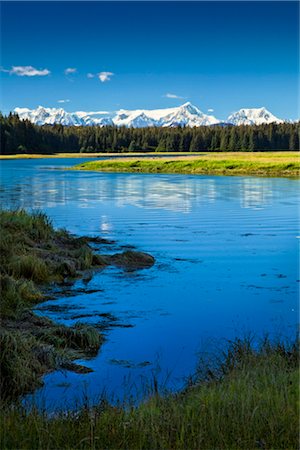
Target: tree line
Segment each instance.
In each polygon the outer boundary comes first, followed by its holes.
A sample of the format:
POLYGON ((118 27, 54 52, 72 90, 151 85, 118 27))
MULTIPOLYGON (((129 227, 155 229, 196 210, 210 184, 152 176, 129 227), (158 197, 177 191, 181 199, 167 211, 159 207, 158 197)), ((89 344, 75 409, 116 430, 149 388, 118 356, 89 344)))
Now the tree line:
POLYGON ((87 126, 73 127, 58 125, 34 125, 28 120, 20 120, 17 114, 10 113, 7 117, 0 114, 1 154, 28 153, 41 153, 48 154, 60 152, 66 153, 77 152, 135 152, 164 151, 169 152, 224 151, 251 151, 288 150, 299 150, 299 123, 265 124, 257 126, 204 126, 196 128, 182 127, 165 128, 161 127, 139 128, 131 128, 111 126, 87 126))

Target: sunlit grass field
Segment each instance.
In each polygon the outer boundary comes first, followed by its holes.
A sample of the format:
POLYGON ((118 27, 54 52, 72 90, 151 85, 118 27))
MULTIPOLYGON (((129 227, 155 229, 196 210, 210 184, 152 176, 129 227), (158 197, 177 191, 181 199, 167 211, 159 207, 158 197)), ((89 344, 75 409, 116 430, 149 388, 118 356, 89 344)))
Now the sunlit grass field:
POLYGON ((234 175, 247 175, 280 176, 299 176, 300 170, 299 152, 242 152, 220 153, 212 152, 199 155, 177 156, 175 158, 171 156, 165 156, 161 158, 150 157, 138 159, 135 155, 121 160, 115 159, 88 162, 75 166, 74 169, 81 170, 90 170, 115 172, 166 173, 199 174, 234 175))

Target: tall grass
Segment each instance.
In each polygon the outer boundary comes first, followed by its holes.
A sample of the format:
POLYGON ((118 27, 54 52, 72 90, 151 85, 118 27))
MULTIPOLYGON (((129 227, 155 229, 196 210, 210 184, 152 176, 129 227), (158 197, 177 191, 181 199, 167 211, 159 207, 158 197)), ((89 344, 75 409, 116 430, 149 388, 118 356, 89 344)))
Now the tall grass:
POLYGON ((75 277, 79 275, 78 270, 84 270, 94 265, 93 254, 86 241, 75 238, 66 232, 54 230, 51 223, 47 216, 40 212, 30 214, 23 210, 12 211, 0 210, 0 270, 1 306, 0 311, 1 327, 0 342, 1 346, 0 361, 0 388, 1 400, 5 402, 15 398, 19 395, 33 389, 41 384, 40 378, 42 374, 55 368, 70 367, 70 361, 87 353, 95 353, 99 349, 102 339, 97 330, 85 324, 78 324, 70 328, 62 325, 58 325, 47 319, 35 316, 30 310, 33 304, 42 300, 41 285, 53 280, 61 281, 68 277, 75 277))
POLYGON ((53 346, 45 346, 32 335, 28 332, 21 332, 14 330, 13 331, 1 329, 0 334, 0 343, 1 349, 0 360, 1 378, 0 376, 1 399, 2 402, 17 395, 31 390, 33 386, 38 386, 42 383, 39 378, 44 371, 55 367, 55 360, 56 356, 53 346))
POLYGON ((111 406, 104 401, 94 408, 87 407, 75 412, 69 411, 55 414, 50 417, 45 413, 34 410, 27 412, 17 408, 4 412, 1 438, 2 448, 43 449, 195 449, 298 449, 299 415, 299 392, 298 345, 273 345, 266 340, 259 349, 255 350, 244 341, 236 341, 229 347, 221 366, 210 368, 210 374, 200 379, 191 387, 180 393, 163 396, 153 393, 152 397, 140 406, 131 408, 111 406))
POLYGON ((9 319, 17 318, 24 309, 25 308, 41 300, 42 296, 40 292, 34 284, 30 281, 23 279, 17 280, 12 277, 5 274, 0 274, 0 288, 1 308, 0 310, 1 314, 0 316, 2 320, 5 318, 9 319))
POLYGON ((43 213, 39 211, 28 214, 25 210, 22 209, 13 211, 5 210, 1 210, 0 220, 0 224, 2 228, 13 233, 16 237, 17 232, 21 238, 24 233, 29 237, 33 239, 44 240, 48 239, 53 231, 52 223, 48 216, 43 213))
POLYGON ((101 342, 101 337, 98 331, 93 327, 86 324, 81 323, 77 323, 74 327, 70 328, 63 326, 57 326, 54 328, 41 328, 35 333, 39 340, 53 345, 57 348, 66 348, 78 350, 83 350, 86 352, 94 352, 98 350, 101 342))

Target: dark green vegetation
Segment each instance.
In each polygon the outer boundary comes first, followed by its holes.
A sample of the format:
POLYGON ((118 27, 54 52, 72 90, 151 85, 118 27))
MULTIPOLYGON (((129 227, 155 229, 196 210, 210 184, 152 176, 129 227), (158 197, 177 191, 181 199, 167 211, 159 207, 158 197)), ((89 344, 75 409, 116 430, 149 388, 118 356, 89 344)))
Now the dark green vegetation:
POLYGON ((245 174, 279 176, 299 176, 300 170, 300 161, 297 152, 261 152, 249 153, 241 152, 239 153, 210 153, 204 154, 200 157, 191 157, 161 158, 157 159, 153 158, 148 158, 136 159, 130 158, 122 160, 112 160, 92 161, 77 165, 72 169, 83 170, 87 170, 121 172, 163 173, 211 174, 224 175, 241 175, 245 174))
POLYGON ((71 328, 56 324, 49 320, 35 315, 30 310, 32 306, 44 299, 43 292, 46 283, 55 282, 63 282, 65 278, 80 276, 80 271, 98 264, 97 257, 88 246, 86 239, 74 238, 65 231, 55 231, 46 216, 40 213, 30 215, 23 210, 14 212, 0 211, 1 307, 1 331, 0 338, 1 346, 0 367, 1 375, 0 379, 1 399, 13 398, 40 385, 39 377, 48 370, 60 367, 68 368, 73 367, 77 370, 85 370, 79 366, 72 365, 71 361, 83 353, 96 353, 101 343, 101 336, 94 328, 83 324, 77 324, 71 328))
POLYGON ((0 254, 1 270, 0 274, 1 290, 1 324, 0 341, 1 345, 0 366, 0 391, 2 400, 10 399, 31 390, 40 384, 40 375, 56 368, 64 368, 84 372, 87 368, 71 363, 74 359, 88 355, 95 354, 98 350, 102 340, 101 336, 95 328, 79 323, 72 327, 57 325, 48 319, 36 316, 31 310, 34 305, 44 299, 49 283, 62 283, 66 280, 80 277, 85 269, 98 268, 113 264, 130 268, 150 267, 155 262, 151 256, 140 252, 126 252, 110 256, 95 254, 89 245, 90 240, 99 244, 105 241, 99 238, 74 237, 64 230, 55 231, 48 218, 42 213, 29 214, 24 211, 4 211, 0 212, 0 254))
POLYGON ((1 154, 8 154, 23 153, 30 154, 41 153, 48 154, 60 152, 68 153, 77 152, 147 152, 152 151, 165 152, 230 151, 248 151, 299 150, 299 123, 272 124, 256 126, 217 126, 193 128, 182 127, 166 128, 120 128, 111 126, 101 127, 68 127, 60 125, 51 126, 47 125, 41 126, 34 125, 28 120, 20 121, 17 115, 11 113, 8 117, 0 116, 1 136, 1 154))
POLYGON ((181 393, 162 396, 155 391, 149 400, 137 407, 127 408, 111 406, 104 401, 94 408, 87 407, 77 412, 61 413, 51 417, 36 411, 27 412, 17 408, 4 410, 2 415, 1 440, 3 449, 142 449, 277 449, 298 449, 299 415, 298 404, 299 392, 298 388, 299 374, 298 370, 299 352, 296 345, 286 346, 281 344, 273 345, 267 340, 255 351, 247 340, 233 342, 223 356, 222 362, 207 369, 193 385, 181 393))

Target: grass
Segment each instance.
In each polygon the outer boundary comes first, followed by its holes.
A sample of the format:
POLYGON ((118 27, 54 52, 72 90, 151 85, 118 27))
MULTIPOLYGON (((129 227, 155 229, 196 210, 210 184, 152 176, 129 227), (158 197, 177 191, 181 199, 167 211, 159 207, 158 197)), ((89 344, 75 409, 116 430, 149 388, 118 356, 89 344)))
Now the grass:
MULTIPOLYGON (((2 299, 1 308, 2 316, 7 314, 12 302, 4 300, 13 295, 27 301, 31 295, 23 293, 33 291, 33 284, 44 284, 52 281, 61 282, 67 276, 80 276, 80 271, 93 266, 93 252, 85 240, 76 238, 64 231, 55 231, 47 216, 39 212, 30 214, 23 210, 13 211, 1 210, 0 215, 0 253, 2 288, 5 294, 2 299)), ((11 312, 18 313, 14 307, 11 312)), ((35 299, 39 300, 38 294, 35 299)))
POLYGON ((96 329, 88 325, 79 323, 72 327, 59 325, 45 318, 38 317, 31 312, 31 308, 43 299, 49 283, 62 283, 83 275, 85 270, 100 268, 112 264, 130 268, 135 267, 151 267, 155 259, 145 253, 129 251, 113 255, 102 255, 94 253, 88 242, 92 241, 98 244, 105 243, 105 239, 84 237, 76 238, 64 230, 55 230, 47 216, 40 212, 30 214, 24 210, 11 211, 0 210, 0 277, 1 297, 0 312, 1 332, 0 339, 3 350, 0 355, 0 392, 2 401, 10 400, 40 385, 40 378, 45 372, 59 368, 66 368, 82 372, 88 369, 71 362, 75 359, 97 353, 103 339, 96 329))
POLYGON ((298 449, 299 417, 299 353, 297 345, 272 344, 266 339, 256 351, 247 340, 241 341, 237 340, 229 345, 219 365, 210 367, 193 385, 182 392, 163 396, 154 391, 152 397, 137 407, 112 406, 103 401, 93 408, 86 407, 76 412, 70 411, 50 415, 36 410, 24 411, 21 407, 4 410, 2 416, 1 441, 3 449, 179 449, 298 449))
POLYGON ((212 153, 204 153, 200 156, 193 156, 195 155, 164 158, 146 158, 138 159, 134 157, 123 159, 114 159, 88 162, 77 165, 72 169, 79 170, 85 170, 109 172, 130 172, 153 173, 172 173, 195 174, 237 175, 289 176, 295 177, 299 176, 300 167, 299 152, 258 152, 212 153))
POLYGON ((73 327, 58 325, 48 319, 35 316, 31 311, 32 306, 44 299, 42 292, 50 282, 62 282, 67 278, 81 276, 83 270, 106 263, 93 253, 85 238, 76 238, 64 231, 55 231, 47 216, 39 212, 30 214, 23 210, 13 211, 1 210, 0 215, 0 247, 1 323, 0 386, 1 400, 6 401, 35 388, 41 384, 40 378, 43 373, 56 368, 77 367, 70 361, 90 353, 97 352, 103 340, 97 330, 85 324, 77 324, 73 327))

